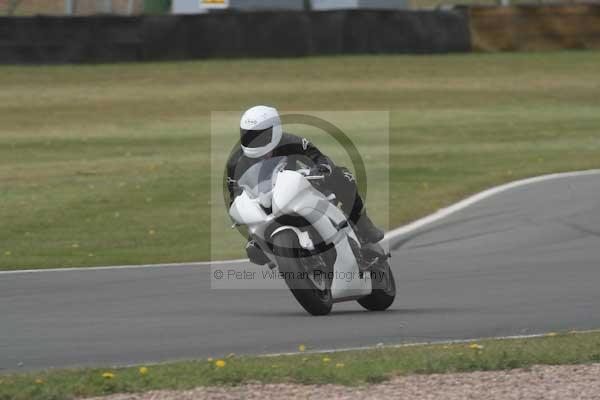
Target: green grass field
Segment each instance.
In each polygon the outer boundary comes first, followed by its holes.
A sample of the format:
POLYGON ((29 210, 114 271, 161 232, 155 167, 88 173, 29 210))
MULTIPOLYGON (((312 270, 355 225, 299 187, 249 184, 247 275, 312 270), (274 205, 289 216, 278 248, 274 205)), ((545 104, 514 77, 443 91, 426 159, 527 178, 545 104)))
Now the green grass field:
MULTIPOLYGON (((391 228, 424 215, 482 189, 519 178, 546 173, 600 167, 600 52, 562 52, 531 54, 477 54, 442 56, 368 56, 295 59, 40 67, 0 67, 0 270, 36 268, 196 261, 241 256, 242 238, 227 231, 210 250, 211 212, 223 211, 223 204, 211 200, 210 186, 221 177, 210 175, 210 110, 242 110, 259 102, 275 105, 282 110, 390 110, 390 141, 364 120, 349 124, 351 136, 372 144, 365 156, 371 168, 387 168, 386 159, 377 159, 378 149, 389 146, 390 199, 371 199, 369 204, 378 223, 391 228), (392 203, 387 222, 387 211, 377 204, 392 203)), ((229 132, 234 137, 237 127, 233 122, 229 132)), ((212 227, 217 232, 225 232, 225 227, 212 227)))
POLYGON ((600 333, 573 333, 526 339, 495 340, 450 344, 438 344, 341 352, 326 354, 302 354, 272 357, 238 357, 234 355, 220 360, 215 359, 114 369, 51 370, 24 374, 0 375, 0 400, 44 400, 80 398, 115 393, 138 392, 162 389, 172 389, 183 390, 201 386, 238 385, 252 382, 279 383, 362 385, 382 382, 399 375, 498 370, 525 368, 539 364, 551 365, 596 363, 600 361, 600 333))

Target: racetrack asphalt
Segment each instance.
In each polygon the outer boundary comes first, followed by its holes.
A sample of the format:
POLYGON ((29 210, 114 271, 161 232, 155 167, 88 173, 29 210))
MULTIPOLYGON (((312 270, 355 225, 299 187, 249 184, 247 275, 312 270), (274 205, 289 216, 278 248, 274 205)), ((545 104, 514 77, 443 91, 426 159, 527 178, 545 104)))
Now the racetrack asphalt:
MULTIPOLYGON (((152 268, 46 271, 23 273, 0 274, 0 373, 56 367, 125 365, 236 354, 258 354, 296 351, 300 343, 313 350, 484 337, 517 335, 600 327, 600 174, 559 178, 514 188, 492 196, 440 220, 391 240, 392 263, 399 294, 390 310, 377 313, 364 311, 356 302, 335 304, 331 315, 324 317, 309 317, 287 290, 211 290, 211 270, 208 266, 186 265, 152 268)), ((242 261, 218 266, 224 270, 246 268, 242 261)))

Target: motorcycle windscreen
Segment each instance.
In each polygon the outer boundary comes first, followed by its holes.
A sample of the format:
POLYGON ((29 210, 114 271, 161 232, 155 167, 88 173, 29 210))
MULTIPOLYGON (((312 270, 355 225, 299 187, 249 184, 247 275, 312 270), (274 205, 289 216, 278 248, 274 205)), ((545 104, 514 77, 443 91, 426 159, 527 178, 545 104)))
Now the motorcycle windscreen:
POLYGON ((251 198, 258 198, 262 194, 267 194, 272 191, 276 181, 277 174, 285 168, 287 157, 273 157, 273 158, 262 160, 252 166, 242 175, 238 181, 238 185, 246 191, 251 198))

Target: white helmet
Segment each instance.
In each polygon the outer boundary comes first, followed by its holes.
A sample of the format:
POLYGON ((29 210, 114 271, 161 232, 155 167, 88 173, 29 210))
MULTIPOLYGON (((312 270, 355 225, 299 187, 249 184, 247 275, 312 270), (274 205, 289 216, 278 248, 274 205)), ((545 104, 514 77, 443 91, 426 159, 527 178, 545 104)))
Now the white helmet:
POLYGON ((245 155, 250 158, 259 158, 269 153, 275 149, 281 140, 282 136, 282 132, 281 121, 278 112, 275 108, 264 106, 255 106, 246 111, 241 119, 240 126, 241 146, 245 155))

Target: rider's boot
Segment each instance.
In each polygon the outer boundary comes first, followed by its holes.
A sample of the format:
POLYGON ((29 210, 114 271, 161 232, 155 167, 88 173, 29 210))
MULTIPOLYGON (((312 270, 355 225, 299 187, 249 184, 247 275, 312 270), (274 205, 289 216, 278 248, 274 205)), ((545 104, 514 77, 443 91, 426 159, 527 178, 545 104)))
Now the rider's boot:
POLYGON ((358 237, 362 244, 375 243, 381 241, 384 237, 384 231, 375 226, 374 224, 368 216, 366 211, 364 208, 357 220, 354 225, 355 225, 355 231, 358 237))
POLYGON ((254 240, 249 240, 246 246, 246 251, 250 261, 255 264, 260 265, 264 265, 270 262, 269 258, 265 254, 261 248, 256 244, 254 240))

